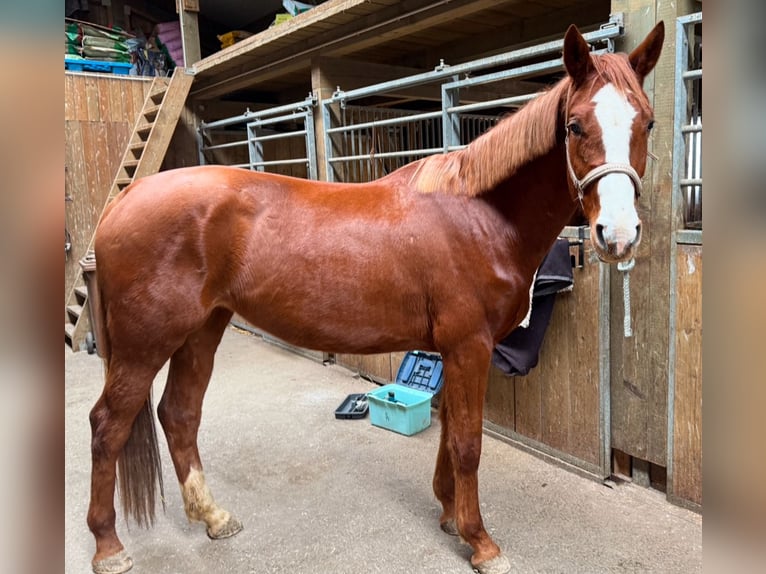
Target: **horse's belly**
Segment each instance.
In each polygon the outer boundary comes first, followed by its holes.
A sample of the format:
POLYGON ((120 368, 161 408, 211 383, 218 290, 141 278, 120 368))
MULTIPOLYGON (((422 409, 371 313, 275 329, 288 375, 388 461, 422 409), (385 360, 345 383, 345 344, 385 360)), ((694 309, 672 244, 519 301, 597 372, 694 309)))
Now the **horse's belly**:
POLYGON ((409 290, 397 289, 395 285, 372 286, 368 280, 350 286, 348 277, 340 281, 325 281, 323 286, 310 287, 295 280, 278 285, 263 285, 239 299, 235 305, 236 311, 254 325, 294 345, 328 352, 369 353, 415 349, 428 349, 432 348, 425 294, 419 295, 409 290))

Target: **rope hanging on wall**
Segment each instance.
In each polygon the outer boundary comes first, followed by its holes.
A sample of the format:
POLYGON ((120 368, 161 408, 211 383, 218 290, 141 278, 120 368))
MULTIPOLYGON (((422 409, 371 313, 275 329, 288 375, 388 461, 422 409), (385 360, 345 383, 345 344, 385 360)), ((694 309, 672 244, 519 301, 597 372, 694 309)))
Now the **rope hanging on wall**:
POLYGON ((623 291, 624 313, 624 337, 629 339, 632 335, 630 303, 630 281, 629 272, 635 267, 635 259, 631 257, 630 261, 617 263, 617 269, 623 273, 623 291))

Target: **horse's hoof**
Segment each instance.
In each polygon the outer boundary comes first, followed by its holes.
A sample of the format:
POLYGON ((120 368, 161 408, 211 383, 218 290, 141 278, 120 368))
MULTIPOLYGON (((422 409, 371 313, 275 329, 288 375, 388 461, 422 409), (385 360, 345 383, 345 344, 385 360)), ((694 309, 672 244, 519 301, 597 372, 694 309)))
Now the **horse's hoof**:
POLYGON ((480 564, 474 566, 474 570, 480 574, 506 574, 510 572, 511 568, 510 562, 506 556, 501 554, 493 558, 485 561, 480 564))
POLYGON ((455 520, 451 519, 444 522, 440 524, 441 529, 446 533, 452 536, 459 536, 459 532, 457 528, 455 520))
POLYGON ((95 560, 92 565, 93 572, 96 574, 121 574, 130 570, 133 565, 132 559, 124 549, 118 553, 96 562, 95 560))
POLYGON ((233 516, 230 516, 227 522, 220 527, 215 529, 207 528, 207 533, 208 537, 215 540, 227 538, 233 536, 242 530, 243 526, 242 523, 233 516))

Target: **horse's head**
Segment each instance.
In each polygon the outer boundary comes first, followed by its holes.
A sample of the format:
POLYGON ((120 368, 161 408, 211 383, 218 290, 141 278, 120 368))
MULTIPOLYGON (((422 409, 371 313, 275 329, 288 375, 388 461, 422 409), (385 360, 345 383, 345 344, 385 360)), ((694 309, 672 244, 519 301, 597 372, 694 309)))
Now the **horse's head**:
POLYGON ((599 257, 608 263, 630 259, 641 238, 641 224, 636 207, 647 158, 649 134, 654 122, 652 108, 642 87, 644 78, 654 67, 659 57, 664 37, 664 24, 660 21, 638 47, 628 55, 622 54, 591 55, 588 45, 575 26, 570 26, 565 36, 563 56, 564 64, 571 80, 566 102, 566 149, 570 188, 580 199, 583 211, 590 224, 592 242, 599 257))

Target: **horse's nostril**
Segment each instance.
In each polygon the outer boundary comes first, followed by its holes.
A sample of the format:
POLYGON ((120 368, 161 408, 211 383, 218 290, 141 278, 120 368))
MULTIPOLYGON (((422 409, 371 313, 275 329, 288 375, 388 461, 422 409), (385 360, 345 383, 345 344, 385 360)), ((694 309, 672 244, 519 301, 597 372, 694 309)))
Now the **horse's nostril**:
POLYGON ((600 246, 605 248, 606 247, 606 243, 604 237, 604 226, 601 224, 597 224, 596 227, 596 237, 597 241, 600 246))
POLYGON ((636 237, 633 243, 636 245, 638 244, 641 238, 642 234, 642 226, 640 223, 636 225, 636 237))

